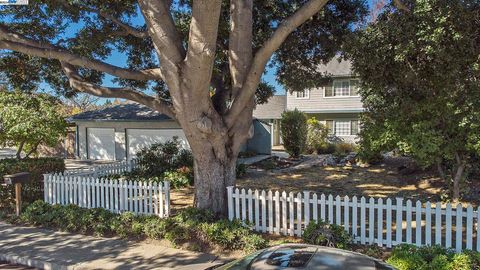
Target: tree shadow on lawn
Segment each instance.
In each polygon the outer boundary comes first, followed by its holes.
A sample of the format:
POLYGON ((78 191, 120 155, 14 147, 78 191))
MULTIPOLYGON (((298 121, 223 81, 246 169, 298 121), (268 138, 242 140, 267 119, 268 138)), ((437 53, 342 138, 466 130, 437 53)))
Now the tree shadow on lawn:
MULTIPOLYGON (((288 173, 275 173, 263 171, 251 171, 243 178, 237 180, 237 187, 242 188, 276 190, 290 192, 297 192, 310 191, 326 195, 355 196, 360 197, 362 196, 380 198, 392 198, 401 197, 410 199, 435 202, 441 200, 442 189, 445 183, 431 172, 427 171, 405 176, 398 173, 396 167, 392 165, 383 164, 372 166, 367 168, 346 166, 344 167, 315 167, 288 173)), ((477 204, 477 200, 469 203, 477 204)))
MULTIPOLYGON (((397 169, 401 164, 394 160, 365 168, 348 166, 342 167, 314 167, 291 172, 274 173, 270 171, 249 169, 245 177, 237 179, 237 188, 293 192, 311 191, 320 194, 339 196, 360 197, 389 198, 394 199, 400 197, 407 199, 435 202, 442 201, 441 197, 446 183, 432 171, 421 171, 408 175, 401 175, 397 169)), ((172 191, 171 197, 173 210, 193 206, 194 188, 190 187, 172 191)), ((480 197, 475 195, 476 187, 470 186, 470 194, 466 194, 467 199, 460 202, 468 203, 475 207, 479 205, 480 197)))

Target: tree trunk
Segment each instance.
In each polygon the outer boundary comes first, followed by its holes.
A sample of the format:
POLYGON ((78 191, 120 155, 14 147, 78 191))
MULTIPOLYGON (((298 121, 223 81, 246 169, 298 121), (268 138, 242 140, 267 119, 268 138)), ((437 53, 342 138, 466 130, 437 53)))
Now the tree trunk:
POLYGON ((455 200, 459 200, 460 198, 460 182, 463 176, 464 171, 466 166, 465 163, 462 163, 457 167, 456 172, 453 178, 453 199, 455 200))
POLYGON ((21 141, 19 145, 16 153, 16 157, 17 159, 21 159, 21 153, 22 153, 25 142, 26 141, 21 141))
POLYGON ((235 185, 236 175, 236 158, 230 158, 218 159, 212 151, 209 151, 201 154, 199 159, 195 159, 194 171, 195 175, 195 207, 202 209, 209 209, 221 215, 226 216, 228 211, 227 206, 227 187, 235 185))

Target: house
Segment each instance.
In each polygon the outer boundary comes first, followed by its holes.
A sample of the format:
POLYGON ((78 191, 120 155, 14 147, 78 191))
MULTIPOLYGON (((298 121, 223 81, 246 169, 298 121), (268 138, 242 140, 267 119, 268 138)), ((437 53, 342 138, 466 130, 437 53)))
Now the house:
POLYGON ((332 60, 325 65, 319 66, 320 71, 329 78, 322 87, 311 89, 307 89, 301 92, 288 93, 281 96, 275 96, 269 99, 268 103, 257 106, 254 112, 254 117, 260 120, 272 124, 273 136, 272 142, 274 146, 281 144, 279 126, 281 115, 285 110, 292 110, 297 109, 307 114, 309 118, 314 117, 328 127, 332 139, 350 142, 354 142, 357 140, 360 127, 359 120, 360 113, 363 112, 363 106, 357 89, 359 82, 359 78, 352 73, 351 64, 349 61, 337 59, 332 60))
MULTIPOLYGON (((171 139, 175 136, 178 137, 181 142, 182 147, 188 148, 189 146, 184 133, 179 124, 174 120, 143 105, 136 103, 125 103, 98 110, 89 111, 78 114, 71 117, 67 120, 75 124, 76 128, 75 140, 76 142, 76 156, 81 159, 98 160, 129 160, 135 157, 137 152, 143 148, 159 142, 164 142, 171 139)), ((254 119, 254 135, 242 148, 246 151, 254 151, 261 154, 271 154, 271 126, 254 119)))
POLYGON ((286 110, 286 104, 287 100, 286 95, 275 95, 269 99, 267 103, 257 105, 253 113, 253 117, 259 120, 272 126, 272 134, 271 132, 272 137, 271 142, 272 140, 272 146, 277 146, 282 144, 280 133, 280 121, 282 113, 286 110))
POLYGON ((301 92, 289 93, 287 95, 286 110, 292 110, 297 109, 306 113, 308 117, 314 117, 328 127, 331 135, 344 141, 351 142, 355 142, 360 129, 359 116, 363 109, 363 105, 358 92, 359 78, 352 73, 351 62, 346 60, 334 59, 324 65, 318 66, 321 72, 330 78, 323 86, 315 89, 307 89, 301 92))

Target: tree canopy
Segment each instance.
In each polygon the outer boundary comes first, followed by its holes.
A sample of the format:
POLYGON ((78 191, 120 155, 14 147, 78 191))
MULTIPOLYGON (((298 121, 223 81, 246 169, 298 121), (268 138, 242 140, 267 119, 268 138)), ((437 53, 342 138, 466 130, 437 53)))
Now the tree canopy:
MULTIPOLYGON (((78 91, 71 88, 57 59, 74 53, 80 65, 79 71, 82 77, 92 83, 100 84, 107 73, 118 77, 113 80, 123 87, 133 87, 138 90, 153 90, 162 97, 169 98, 168 87, 163 81, 153 79, 146 73, 127 72, 99 62, 106 61, 114 53, 119 52, 126 55, 125 69, 134 70, 145 70, 157 68, 160 61, 154 51, 154 45, 146 30, 145 22, 136 1, 87 1, 49 0, 45 1, 33 1, 27 6, 0 6, 0 25, 2 33, 12 32, 46 45, 51 45, 62 52, 49 59, 40 51, 25 53, 29 49, 28 44, 20 50, 3 52, 0 59, 0 72, 7 81, 10 87, 31 91, 44 81, 61 94, 69 96, 78 91)), ((329 60, 338 53, 345 38, 352 30, 355 23, 359 23, 368 14, 364 0, 334 0, 327 3, 323 9, 293 32, 276 53, 270 64, 277 67, 279 81, 290 90, 303 90, 317 85, 321 76, 316 67, 321 63, 329 60)), ((282 21, 292 14, 307 1, 303 0, 286 1, 274 0, 256 1, 253 7, 253 52, 257 52, 282 21)), ((212 88, 229 87, 232 79, 229 70, 228 56, 230 19, 229 1, 223 1, 220 19, 213 72, 212 88)), ((192 12, 192 1, 174 1, 171 7, 172 19, 183 43, 187 45, 192 12)), ((257 88, 257 100, 264 103, 273 93, 273 87, 264 82, 257 88)), ((15 44, 0 43, 0 48, 9 49, 15 44)))
POLYGON ((348 51, 353 60, 354 71, 360 75, 362 81, 361 94, 366 111, 363 117, 362 146, 365 153, 375 153, 379 151, 397 149, 412 156, 424 167, 436 165, 441 175, 453 181, 455 199, 459 197, 459 184, 472 163, 472 159, 480 153, 480 2, 473 0, 458 1, 438 0, 413 0, 404 2, 406 10, 399 10, 387 5, 377 20, 358 32, 356 37, 350 45, 348 51))
POLYGON ((45 94, 35 94, 23 93, 19 91, 12 92, 0 90, 0 143, 15 146, 17 147, 17 158, 20 158, 22 151, 25 151, 25 156, 27 157, 36 152, 38 146, 41 144, 49 146, 55 146, 59 141, 60 137, 66 133, 66 123, 62 114, 58 113, 61 111, 61 105, 57 99, 45 94))

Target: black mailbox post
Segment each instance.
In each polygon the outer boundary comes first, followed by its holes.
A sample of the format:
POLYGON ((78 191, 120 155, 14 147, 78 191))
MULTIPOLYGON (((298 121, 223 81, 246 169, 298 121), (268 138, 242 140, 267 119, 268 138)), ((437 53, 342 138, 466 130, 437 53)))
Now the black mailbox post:
POLYGON ((10 175, 4 175, 4 180, 5 184, 10 185, 15 185, 16 206, 16 215, 19 216, 20 214, 21 206, 22 202, 21 197, 21 188, 22 184, 26 184, 30 182, 31 179, 30 174, 31 173, 24 172, 10 175))

